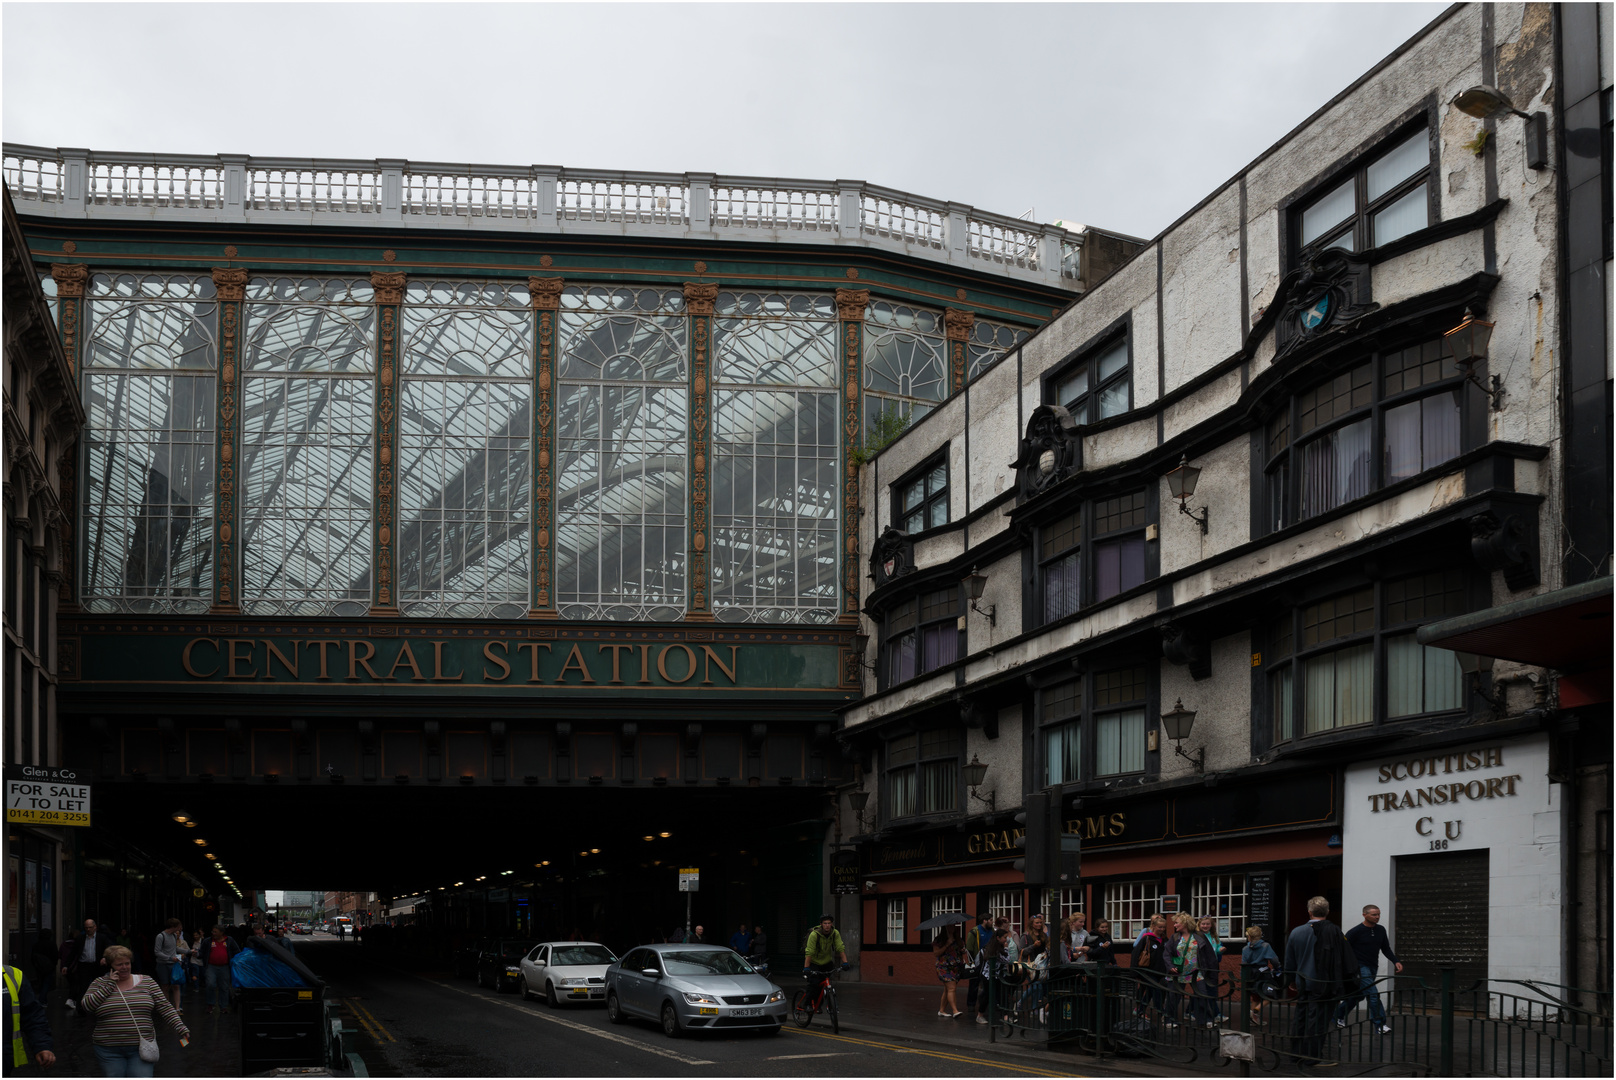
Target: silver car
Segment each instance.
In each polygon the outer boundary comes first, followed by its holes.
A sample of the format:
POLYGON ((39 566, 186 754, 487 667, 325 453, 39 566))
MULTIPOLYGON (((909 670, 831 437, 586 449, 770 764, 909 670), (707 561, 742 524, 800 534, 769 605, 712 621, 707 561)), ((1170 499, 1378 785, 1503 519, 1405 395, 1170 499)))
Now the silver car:
POLYGON ((518 988, 524 999, 538 992, 552 1008, 564 1001, 571 1002, 601 1001, 604 997, 604 978, 607 966, 618 958, 602 944, 591 942, 545 942, 537 945, 521 959, 518 988))
POLYGON ((722 946, 690 944, 662 944, 637 947, 606 969, 606 1014, 613 1023, 624 1023, 630 1016, 658 1021, 666 1035, 675 1037, 692 1030, 747 1029, 778 1033, 788 1016, 789 1004, 784 993, 735 952, 722 946))

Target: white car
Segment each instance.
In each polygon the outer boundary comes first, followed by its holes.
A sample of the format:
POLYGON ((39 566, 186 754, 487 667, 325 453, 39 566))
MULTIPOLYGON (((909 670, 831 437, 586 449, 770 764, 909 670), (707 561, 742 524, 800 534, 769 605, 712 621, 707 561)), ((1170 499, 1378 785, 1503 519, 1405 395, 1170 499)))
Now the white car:
POLYGON ((603 1001, 605 997, 605 973, 607 968, 618 959, 606 946, 593 942, 545 942, 535 946, 521 959, 518 988, 524 1000, 540 993, 552 1008, 563 1001, 576 1002, 603 1001))

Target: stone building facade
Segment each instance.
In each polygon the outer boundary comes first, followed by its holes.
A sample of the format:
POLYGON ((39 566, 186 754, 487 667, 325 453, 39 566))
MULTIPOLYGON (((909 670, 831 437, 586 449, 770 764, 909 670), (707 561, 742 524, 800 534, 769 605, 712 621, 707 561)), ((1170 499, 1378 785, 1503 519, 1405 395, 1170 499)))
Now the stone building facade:
POLYGON ((1609 969, 1609 944, 1565 893, 1609 873, 1609 833, 1576 832, 1574 821, 1609 821, 1610 352, 1604 294, 1570 284, 1609 270, 1611 245, 1590 193, 1610 193, 1608 8, 1529 4, 1455 6, 1190 210, 958 396, 920 420, 864 471, 872 544, 864 589, 865 697, 844 709, 840 738, 860 771, 842 816, 860 851, 857 919, 864 979, 932 982, 927 917, 954 910, 1027 920, 1079 911, 1130 941, 1153 912, 1177 908, 1211 916, 1231 942, 1253 924, 1279 942, 1320 893, 1348 926, 1365 904, 1378 904, 1412 975, 1432 976, 1446 962, 1473 976, 1596 984, 1609 969), (1570 692, 1576 664, 1499 659, 1489 666, 1430 641, 1433 629, 1527 600, 1553 609, 1566 588, 1588 589, 1604 648, 1602 690, 1570 692), (1045 853, 1055 829, 1081 837, 1081 875, 1017 867, 1017 838, 1045 853))

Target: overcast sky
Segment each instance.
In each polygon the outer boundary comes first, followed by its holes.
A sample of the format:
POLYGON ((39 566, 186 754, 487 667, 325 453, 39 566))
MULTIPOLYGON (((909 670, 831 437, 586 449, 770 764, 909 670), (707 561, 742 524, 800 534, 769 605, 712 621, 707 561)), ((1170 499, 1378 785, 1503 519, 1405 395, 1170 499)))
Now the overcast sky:
POLYGON ((1082 222, 1146 237, 1154 235, 1442 11, 1444 4, 719 4, 388 4, 3 4, 3 135, 8 142, 126 151, 427 160, 860 180, 1003 213, 1082 222))

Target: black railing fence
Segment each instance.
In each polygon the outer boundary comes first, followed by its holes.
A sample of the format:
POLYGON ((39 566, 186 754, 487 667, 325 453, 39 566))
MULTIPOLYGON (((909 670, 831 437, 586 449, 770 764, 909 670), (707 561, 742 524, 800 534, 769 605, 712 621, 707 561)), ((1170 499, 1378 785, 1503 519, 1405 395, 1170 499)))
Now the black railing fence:
POLYGON ((1612 996, 1529 980, 1484 980, 1457 986, 1453 969, 1443 969, 1436 986, 1414 976, 1385 976, 1341 993, 1302 993, 1259 971, 1212 971, 1187 980, 1147 971, 1076 964, 1042 973, 1007 966, 986 980, 991 1039, 1036 1039, 1099 1056, 1148 1056, 1181 1064, 1285 1074, 1324 1064, 1355 1067, 1342 1073, 1535 1077, 1587 1077, 1612 1075, 1612 996))

